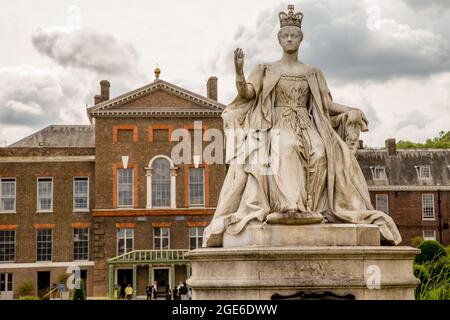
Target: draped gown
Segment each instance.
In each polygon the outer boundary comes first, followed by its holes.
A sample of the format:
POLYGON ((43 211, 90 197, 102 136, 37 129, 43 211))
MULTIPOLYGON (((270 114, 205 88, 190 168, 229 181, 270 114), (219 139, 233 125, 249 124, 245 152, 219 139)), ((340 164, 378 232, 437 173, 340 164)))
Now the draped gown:
POLYGON ((309 85, 305 76, 293 76, 282 74, 275 88, 274 125, 271 133, 270 156, 272 174, 268 176, 271 211, 283 212, 287 211, 314 212, 323 213, 326 209, 326 194, 325 190, 326 180, 326 157, 324 144, 315 127, 308 109, 308 103, 310 95, 309 85))
MULTIPOLYGON (((214 216, 204 233, 204 246, 212 247, 221 246, 224 233, 238 234, 250 223, 263 223, 271 212, 304 212, 308 211, 322 214, 331 223, 373 224, 379 226, 382 239, 392 244, 399 244, 402 239, 393 219, 385 213, 375 210, 371 203, 366 181, 357 161, 346 142, 351 124, 347 113, 333 114, 330 110, 335 109, 330 92, 322 72, 317 68, 305 65, 305 73, 293 75, 283 74, 276 66, 269 64, 261 64, 252 70, 247 83, 253 87, 255 94, 252 99, 245 99, 239 96, 225 109, 222 115, 225 131, 244 132, 235 137, 237 141, 229 157, 227 148, 228 171, 222 187, 214 216), (266 163, 254 159, 268 159, 266 163)), ((360 129, 367 131, 367 123, 360 123, 360 129)))

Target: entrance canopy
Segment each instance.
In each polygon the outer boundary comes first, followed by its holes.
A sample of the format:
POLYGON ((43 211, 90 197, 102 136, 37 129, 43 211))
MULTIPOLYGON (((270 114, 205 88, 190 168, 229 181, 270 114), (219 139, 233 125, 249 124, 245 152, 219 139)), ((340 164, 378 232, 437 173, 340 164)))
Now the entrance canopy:
POLYGON ((146 264, 158 264, 165 263, 172 264, 170 263, 179 264, 190 264, 190 259, 185 258, 185 254, 190 250, 184 249, 172 249, 168 250, 135 250, 113 258, 108 259, 108 264, 116 265, 139 264, 139 265, 146 264))
POLYGON ((186 268, 186 278, 190 277, 191 261, 184 256, 190 250, 184 249, 172 249, 170 250, 136 250, 111 258, 107 260, 109 267, 109 295, 112 299, 115 285, 115 274, 117 269, 127 268, 132 269, 133 297, 134 299, 136 297, 137 279, 137 267, 148 266, 149 271, 148 278, 148 282, 152 283, 154 276, 154 268, 161 268, 161 266, 165 266, 169 271, 169 280, 171 289, 175 287, 175 265, 184 265, 186 268))

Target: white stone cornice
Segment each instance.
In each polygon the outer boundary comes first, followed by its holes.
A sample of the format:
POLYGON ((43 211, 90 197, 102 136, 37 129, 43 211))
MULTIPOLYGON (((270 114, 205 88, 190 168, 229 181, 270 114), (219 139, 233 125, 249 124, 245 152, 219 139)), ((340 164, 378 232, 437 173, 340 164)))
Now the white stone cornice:
POLYGON ((445 191, 450 191, 450 186, 448 185, 442 186, 438 186, 434 185, 432 186, 428 186, 422 185, 424 186, 416 185, 385 185, 383 186, 368 186, 369 191, 440 191, 438 190, 445 191))
POLYGON ((85 156, 14 156, 0 157, 0 163, 20 163, 41 162, 95 162, 95 155, 87 155, 85 156))
POLYGON ((95 265, 94 261, 71 261, 67 262, 45 262, 23 263, 0 263, 0 270, 5 269, 18 269, 37 268, 41 268, 62 267, 67 267, 72 266, 74 267, 79 266, 77 267, 93 266, 95 265))
POLYGON ((107 116, 118 116, 116 115, 125 116, 130 116, 134 117, 145 116, 156 116, 160 117, 177 115, 178 116, 188 116, 190 117, 195 115, 200 116, 220 117, 223 111, 207 110, 186 110, 174 111, 175 110, 168 111, 164 111, 162 110, 158 111, 141 109, 143 110, 129 110, 125 109, 121 110, 115 109, 117 110, 108 110, 102 111, 104 110, 95 111, 90 113, 91 116, 100 116, 104 117, 107 116))

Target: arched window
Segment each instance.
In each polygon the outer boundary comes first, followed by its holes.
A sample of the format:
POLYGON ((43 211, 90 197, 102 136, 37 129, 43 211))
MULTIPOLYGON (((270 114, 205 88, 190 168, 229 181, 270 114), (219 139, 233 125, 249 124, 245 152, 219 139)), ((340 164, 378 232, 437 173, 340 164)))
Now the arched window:
POLYGON ((176 208, 176 171, 177 169, 170 158, 164 155, 158 155, 150 160, 148 166, 146 169, 147 191, 147 203, 146 207, 150 209, 155 207, 158 208, 165 207, 176 208))
POLYGON ((151 169, 152 169, 152 207, 170 207, 171 203, 171 190, 170 163, 167 159, 163 158, 158 158, 153 161, 151 169))

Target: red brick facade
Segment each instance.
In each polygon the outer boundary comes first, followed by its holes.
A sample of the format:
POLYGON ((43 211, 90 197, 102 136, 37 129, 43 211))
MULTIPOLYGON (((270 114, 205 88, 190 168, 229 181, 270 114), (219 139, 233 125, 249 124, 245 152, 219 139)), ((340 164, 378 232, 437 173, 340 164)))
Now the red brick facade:
POLYGON ((435 231, 436 239, 446 245, 450 245, 450 233, 448 227, 450 216, 450 204, 449 199, 450 195, 450 191, 440 191, 441 203, 438 203, 439 196, 437 191, 391 191, 387 192, 381 191, 371 191, 371 200, 374 206, 376 205, 375 198, 377 194, 388 194, 389 214, 395 221, 399 229, 403 239, 402 245, 411 245, 411 239, 416 236, 423 236, 423 231, 435 231), (422 194, 433 194, 434 198, 435 218, 428 220, 422 218, 422 194))

